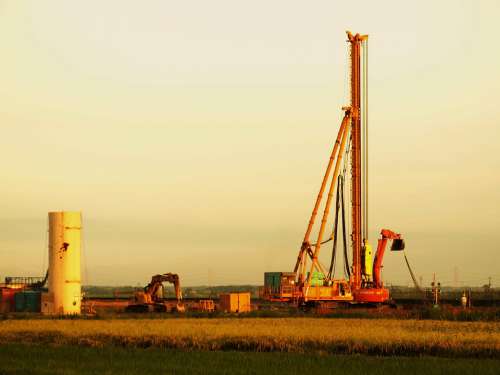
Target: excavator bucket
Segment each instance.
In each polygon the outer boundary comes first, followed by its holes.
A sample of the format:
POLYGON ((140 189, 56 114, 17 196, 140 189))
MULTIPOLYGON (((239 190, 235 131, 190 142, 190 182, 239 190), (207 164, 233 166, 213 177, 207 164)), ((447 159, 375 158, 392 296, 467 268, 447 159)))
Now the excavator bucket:
POLYGON ((391 246, 391 251, 401 251, 405 249, 405 243, 403 239, 394 239, 391 246))
POLYGON ((175 311, 179 313, 184 313, 186 309, 185 308, 184 304, 182 303, 177 303, 176 308, 175 306, 175 311))

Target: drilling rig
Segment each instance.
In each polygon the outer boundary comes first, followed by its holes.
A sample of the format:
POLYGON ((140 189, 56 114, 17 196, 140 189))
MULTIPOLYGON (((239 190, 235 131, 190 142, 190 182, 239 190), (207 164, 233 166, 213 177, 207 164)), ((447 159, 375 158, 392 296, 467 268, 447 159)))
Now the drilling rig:
POLYGON ((368 36, 348 32, 347 37, 350 59, 350 105, 342 107, 343 117, 312 213, 300 248, 293 272, 266 272, 264 276, 263 298, 272 301, 291 302, 298 305, 304 305, 330 301, 353 303, 364 303, 379 304, 389 301, 389 290, 384 287, 381 276, 382 261, 387 243, 392 240, 391 250, 403 250, 405 245, 401 235, 387 229, 382 229, 374 260, 372 262, 372 249, 369 243, 368 230, 368 36), (337 251, 339 226, 342 226, 341 231, 343 241, 344 269, 344 278, 335 278, 335 267, 338 262, 337 251), (328 191, 322 217, 315 242, 311 241, 312 230, 328 184, 328 191), (328 269, 319 260, 320 250, 328 241, 333 243, 331 260, 328 269), (325 239, 325 232, 334 196, 336 195, 332 235, 325 239), (350 197, 350 205, 346 208, 344 197, 345 191, 350 197), (350 241, 347 240, 347 220, 350 220, 350 241), (348 245, 352 254, 349 266, 348 245))

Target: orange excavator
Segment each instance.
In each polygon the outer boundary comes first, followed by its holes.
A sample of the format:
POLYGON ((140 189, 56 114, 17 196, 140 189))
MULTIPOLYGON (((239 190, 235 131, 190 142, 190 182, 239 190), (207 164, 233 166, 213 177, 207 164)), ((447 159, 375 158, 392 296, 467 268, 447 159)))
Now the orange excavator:
POLYGON ((182 292, 180 286, 180 280, 178 274, 169 273, 164 274, 153 275, 150 283, 141 291, 136 292, 133 300, 126 308, 126 312, 184 312, 185 308, 182 302, 182 292), (176 305, 172 306, 163 300, 163 282, 168 282, 173 284, 177 301, 176 305))
POLYGON ((350 104, 342 108, 343 118, 299 252, 293 272, 266 272, 264 276, 263 298, 272 301, 288 301, 300 305, 307 305, 330 301, 352 303, 366 303, 379 304, 389 301, 389 292, 382 283, 381 272, 383 258, 388 241, 392 241, 391 250, 404 250, 404 241, 401 235, 383 228, 373 263, 372 252, 368 237, 368 69, 368 35, 352 34, 348 30, 347 37, 350 53, 350 104), (337 254, 339 219, 340 219, 344 251, 344 278, 335 278, 335 268, 338 259, 337 254), (318 212, 328 183, 329 187, 322 218, 315 243, 310 239, 318 212), (325 267, 319 260, 320 251, 323 245, 332 240, 333 245, 330 267, 325 267), (334 226, 331 236, 325 240, 325 233, 334 195, 336 196, 334 226), (346 210, 350 219, 350 241, 347 240, 346 210), (349 194, 350 204, 347 208, 344 202, 344 193, 349 194), (349 244, 352 252, 350 266, 347 248, 349 244), (350 182, 350 187, 345 186, 345 181, 350 182))

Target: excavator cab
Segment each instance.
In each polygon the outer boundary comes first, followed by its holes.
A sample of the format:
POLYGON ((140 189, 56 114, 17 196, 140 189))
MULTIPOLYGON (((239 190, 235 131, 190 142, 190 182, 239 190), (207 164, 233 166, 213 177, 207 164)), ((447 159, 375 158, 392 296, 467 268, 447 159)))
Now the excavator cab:
POLYGON ((405 249, 405 244, 404 239, 393 239, 391 247, 391 251, 401 251, 405 249))

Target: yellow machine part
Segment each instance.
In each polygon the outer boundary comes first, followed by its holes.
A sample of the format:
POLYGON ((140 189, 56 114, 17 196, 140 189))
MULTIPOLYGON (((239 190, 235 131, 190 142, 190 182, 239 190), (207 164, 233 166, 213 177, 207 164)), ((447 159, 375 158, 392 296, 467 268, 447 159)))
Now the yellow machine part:
POLYGON ((366 241, 365 240, 364 247, 364 275, 368 277, 372 276, 373 259, 372 252, 372 248, 370 244, 366 241))

